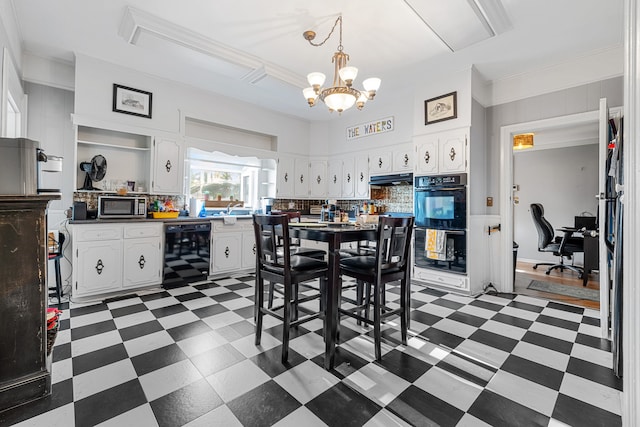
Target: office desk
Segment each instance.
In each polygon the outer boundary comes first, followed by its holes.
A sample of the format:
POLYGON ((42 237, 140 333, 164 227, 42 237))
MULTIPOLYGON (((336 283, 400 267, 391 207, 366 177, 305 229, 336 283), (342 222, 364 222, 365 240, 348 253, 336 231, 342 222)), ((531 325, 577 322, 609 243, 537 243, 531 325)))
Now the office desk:
POLYGON ((556 230, 560 231, 564 233, 563 239, 568 240, 574 233, 578 233, 582 235, 584 239, 583 245, 584 257, 584 263, 582 276, 583 286, 586 286, 588 281, 589 275, 593 270, 599 270, 599 240, 597 231, 593 237, 590 230, 585 231, 572 227, 561 227, 556 230))
POLYGON ((334 366, 336 339, 339 317, 338 310, 341 287, 340 272, 340 256, 339 252, 342 242, 354 242, 364 240, 375 240, 377 232, 375 228, 357 228, 353 226, 343 226, 309 227, 290 225, 289 232, 291 237, 328 243, 328 264, 329 274, 327 288, 327 303, 325 321, 325 351, 324 368, 330 371, 334 366))

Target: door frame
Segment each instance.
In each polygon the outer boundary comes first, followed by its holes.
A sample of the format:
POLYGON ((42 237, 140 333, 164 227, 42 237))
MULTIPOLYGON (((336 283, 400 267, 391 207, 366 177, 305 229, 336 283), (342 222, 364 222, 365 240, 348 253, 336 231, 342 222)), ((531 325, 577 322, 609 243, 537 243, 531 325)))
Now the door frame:
POLYGON ((501 259, 502 265, 499 286, 500 292, 513 292, 514 288, 513 279, 513 230, 514 226, 513 221, 513 156, 512 139, 513 135, 530 131, 534 129, 538 131, 562 128, 573 125, 580 125, 588 123, 597 123, 599 119, 599 110, 592 111, 521 123, 504 126, 500 127, 500 206, 501 228, 501 259))

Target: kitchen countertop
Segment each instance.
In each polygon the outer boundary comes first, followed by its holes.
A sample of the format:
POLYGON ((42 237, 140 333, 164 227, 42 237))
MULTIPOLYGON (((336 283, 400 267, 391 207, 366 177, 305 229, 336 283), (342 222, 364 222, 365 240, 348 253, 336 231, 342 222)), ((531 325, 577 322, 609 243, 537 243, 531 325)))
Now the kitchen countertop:
MULTIPOLYGON (((176 218, 156 218, 158 219, 150 218, 107 218, 80 220, 70 220, 69 224, 96 224, 119 223, 144 222, 178 223, 184 223, 188 222, 193 223, 199 223, 224 220, 226 215, 216 215, 218 216, 196 217, 180 216, 176 218)), ((226 217, 236 218, 239 220, 252 219, 252 215, 230 215, 226 217)))

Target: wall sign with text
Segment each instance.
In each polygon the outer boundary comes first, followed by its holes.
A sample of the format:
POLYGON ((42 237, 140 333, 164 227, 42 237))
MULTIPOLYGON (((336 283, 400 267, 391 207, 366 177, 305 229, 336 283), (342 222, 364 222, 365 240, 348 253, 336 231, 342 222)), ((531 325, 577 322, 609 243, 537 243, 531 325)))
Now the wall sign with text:
POLYGON ((392 131, 394 130, 394 117, 388 117, 374 121, 349 127, 346 130, 346 139, 351 140, 369 136, 392 131))

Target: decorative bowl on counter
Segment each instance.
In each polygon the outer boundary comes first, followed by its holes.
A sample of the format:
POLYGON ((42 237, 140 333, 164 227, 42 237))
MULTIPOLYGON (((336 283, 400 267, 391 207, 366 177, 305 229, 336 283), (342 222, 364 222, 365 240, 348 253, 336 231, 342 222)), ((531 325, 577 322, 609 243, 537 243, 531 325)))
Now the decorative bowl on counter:
POLYGON ((165 212, 151 212, 153 218, 176 218, 180 215, 178 211, 167 211, 165 212))

